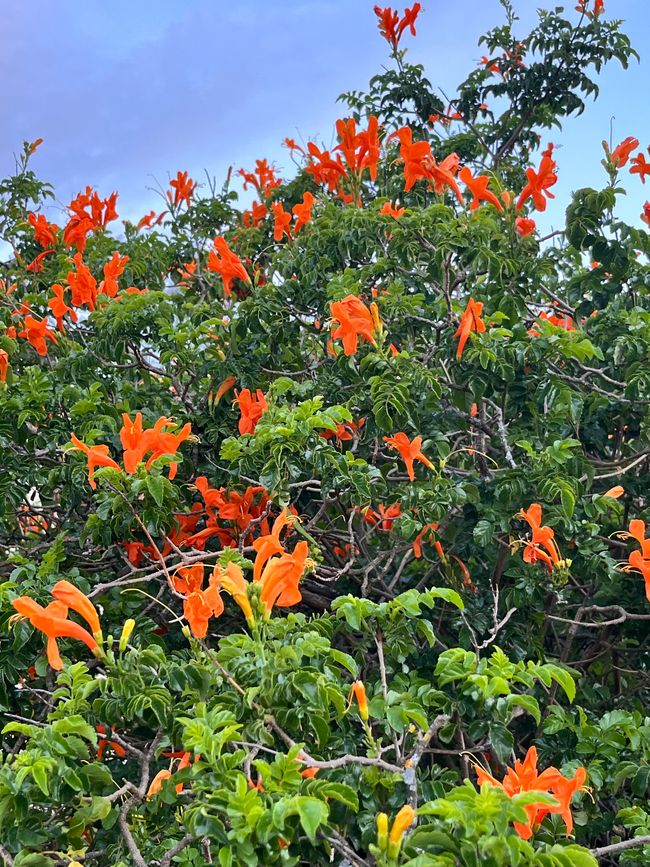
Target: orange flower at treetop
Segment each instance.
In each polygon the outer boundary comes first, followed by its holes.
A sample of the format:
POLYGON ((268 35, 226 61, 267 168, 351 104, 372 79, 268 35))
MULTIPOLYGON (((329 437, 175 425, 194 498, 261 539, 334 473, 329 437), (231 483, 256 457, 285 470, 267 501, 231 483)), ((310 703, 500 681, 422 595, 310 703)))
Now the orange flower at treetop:
POLYGON ((416 459, 432 470, 434 466, 431 462, 421 451, 422 440, 422 436, 417 436, 411 441, 404 432, 399 432, 392 436, 383 438, 386 443, 398 451, 406 467, 409 478, 412 482, 415 478, 414 467, 414 462, 416 459))
POLYGON ((21 617, 28 619, 32 626, 47 635, 47 658, 52 668, 59 671, 63 667, 56 642, 58 638, 69 637, 82 641, 96 656, 100 655, 98 637, 101 641, 101 630, 96 610, 92 604, 77 588, 65 581, 60 581, 55 587, 58 597, 45 608, 29 597, 23 596, 12 601, 13 606, 21 617), (68 619, 68 605, 65 599, 75 602, 74 609, 84 617, 89 617, 88 624, 96 635, 93 635, 77 623, 68 619))
POLYGON ((238 278, 250 286, 251 280, 241 260, 229 247, 225 239, 221 236, 217 236, 213 243, 215 250, 209 252, 206 268, 211 271, 218 273, 222 277, 224 291, 227 297, 232 297, 232 282, 238 278))
POLYGON ((57 327, 59 331, 64 331, 63 318, 68 313, 72 321, 76 323, 78 318, 74 309, 66 304, 64 298, 64 294, 65 288, 59 284, 53 284, 52 289, 54 295, 48 302, 48 306, 57 322, 57 327))
POLYGON ((94 480, 94 472, 97 467, 109 467, 120 470, 119 465, 109 456, 109 449, 107 445, 97 445, 89 446, 80 441, 74 434, 71 434, 71 440, 75 448, 87 455, 87 459, 89 474, 88 480, 92 490, 96 489, 96 483, 94 480))
POLYGON ((401 19, 398 12, 389 7, 382 8, 378 5, 374 6, 374 11, 378 18, 378 26, 382 35, 395 50, 402 35, 408 27, 412 35, 416 36, 415 23, 417 18, 421 10, 421 4, 417 2, 410 8, 406 8, 401 19))
POLYGON ((650 537, 646 539, 646 526, 644 521, 639 519, 634 519, 630 521, 628 532, 619 535, 632 538, 638 542, 641 548, 630 553, 627 564, 621 568, 623 572, 640 572, 644 578, 646 597, 650 603, 650 537))
POLYGON ((95 232, 103 228, 110 222, 116 219, 118 215, 115 208, 118 193, 112 193, 107 199, 102 199, 89 185, 84 192, 78 194, 69 206, 71 216, 63 231, 63 242, 68 247, 75 245, 79 253, 83 253, 86 245, 87 235, 90 231, 95 232))
POLYGON ((136 226, 137 232, 144 228, 153 228, 161 223, 168 211, 162 211, 159 215, 153 210, 139 220, 136 226))
POLYGON ((529 820, 526 824, 514 822, 515 829, 523 839, 528 840, 533 834, 536 828, 547 814, 560 814, 566 826, 566 835, 569 836, 573 829, 573 820, 570 807, 572 795, 583 787, 586 779, 586 770, 579 766, 572 778, 565 778, 556 767, 550 767, 539 773, 537 767, 537 751, 535 747, 530 747, 523 762, 516 760, 513 768, 509 768, 501 783, 482 767, 474 764, 479 785, 487 784, 500 788, 510 797, 525 792, 538 792, 550 794, 556 799, 557 805, 542 803, 534 803, 524 807, 529 820))
POLYGON ((379 128, 377 116, 371 115, 368 121, 368 126, 366 130, 357 130, 354 118, 336 120, 337 134, 341 140, 334 150, 342 151, 348 171, 360 177, 364 170, 368 169, 372 181, 376 180, 377 169, 380 152, 380 144, 378 136, 379 128))
POLYGON ((404 207, 393 206, 392 202, 385 202, 380 211, 380 214, 392 217, 395 219, 400 219, 406 211, 404 207))
POLYGON ((350 701, 354 698, 357 703, 359 715, 364 722, 368 720, 369 716, 367 697, 364 683, 360 680, 356 680, 352 685, 350 693, 350 701))
POLYGON ((240 435, 249 434, 253 434, 258 423, 263 414, 268 410, 268 404, 265 395, 261 389, 257 389, 253 394, 250 389, 246 388, 239 392, 235 392, 235 401, 239 407, 241 415, 239 421, 238 428, 240 435))
POLYGON ((0 349, 0 383, 6 383, 7 375, 9 367, 9 356, 5 349, 0 349))
POLYGON ((604 12, 604 0, 594 0, 594 8, 592 13, 589 9, 590 0, 578 0, 578 5, 574 8, 578 11, 591 17, 597 17, 604 12))
POLYGON ((515 220, 515 230, 520 237, 527 237, 536 231, 536 224, 534 220, 518 216, 515 220))
POLYGON ((34 231, 34 239, 41 246, 48 249, 55 246, 59 229, 57 225, 53 223, 49 223, 45 216, 41 214, 37 215, 31 212, 28 216, 28 220, 34 231))
POLYGON ((622 168, 626 165, 631 156, 631 152, 639 146, 639 140, 631 136, 628 136, 614 148, 611 154, 610 160, 615 167, 622 168))
POLYGON ((282 202, 273 202, 271 206, 274 218, 274 240, 277 242, 281 241, 284 235, 289 239, 291 238, 291 225, 292 217, 291 213, 286 211, 282 202))
POLYGON ((176 591, 185 597, 183 608, 184 616, 187 621, 194 636, 200 639, 205 638, 210 618, 218 617, 223 613, 224 605, 220 595, 218 578, 213 573, 209 579, 208 589, 203 590, 204 568, 203 562, 186 567, 180 567, 172 577, 172 583, 176 591))
POLYGON ((533 503, 527 510, 521 509, 518 515, 525 519, 532 531, 531 541, 526 544, 523 555, 524 562, 532 564, 540 560, 545 563, 549 572, 562 561, 556 542, 554 540, 554 532, 549 526, 542 526, 542 506, 538 503, 533 503))
POLYGON ((356 296, 350 294, 340 301, 330 302, 330 310, 333 320, 339 324, 331 332, 332 339, 342 339, 345 356, 356 354, 360 337, 376 346, 375 335, 377 331, 378 315, 373 316, 372 311, 356 296))
POLYGON ((550 144, 543 153, 538 173, 532 167, 526 168, 527 183, 520 194, 515 207, 520 210, 528 199, 532 198, 534 207, 541 212, 545 211, 547 202, 545 197, 554 198, 554 194, 550 193, 550 187, 554 185, 558 180, 556 172, 557 165, 552 156, 554 144, 550 144))
POLYGON ((296 234, 306 225, 311 222, 312 218, 311 214, 312 208, 315 202, 314 196, 308 191, 304 193, 302 202, 297 204, 292 208, 292 212, 296 219, 294 227, 294 231, 296 234))
POLYGON ((47 347, 46 340, 49 340, 56 345, 58 342, 55 333, 49 328, 46 317, 40 320, 35 319, 32 315, 27 315, 23 322, 23 329, 18 333, 18 337, 26 338, 34 348, 39 355, 43 356, 47 355, 47 347))
POLYGON ((184 202, 189 206, 193 195, 197 185, 188 175, 187 171, 184 172, 178 171, 176 178, 170 181, 170 186, 174 189, 173 197, 170 190, 167 194, 168 200, 175 206, 184 202))
POLYGON ((477 210, 482 200, 491 204, 499 211, 503 211, 503 206, 494 193, 487 189, 490 181, 489 176, 483 175, 473 177, 469 167, 463 167, 458 174, 459 178, 467 187, 473 198, 470 206, 470 210, 477 210))
POLYGON ((461 317, 458 328, 453 337, 459 339, 456 355, 457 359, 461 358, 470 333, 484 333, 487 329, 482 319, 483 303, 470 298, 466 308, 461 317))
POLYGON ((244 210, 242 213, 242 221, 245 227, 257 227, 263 222, 268 212, 266 205, 255 200, 252 204, 250 209, 244 210))
MULTIPOLYGON (((644 152, 639 152, 631 161, 632 165, 630 167, 630 174, 638 174, 643 184, 645 184, 645 179, 647 175, 650 175, 650 162, 647 161, 644 152)), ((649 155, 650 153, 650 147, 647 148, 649 155)))

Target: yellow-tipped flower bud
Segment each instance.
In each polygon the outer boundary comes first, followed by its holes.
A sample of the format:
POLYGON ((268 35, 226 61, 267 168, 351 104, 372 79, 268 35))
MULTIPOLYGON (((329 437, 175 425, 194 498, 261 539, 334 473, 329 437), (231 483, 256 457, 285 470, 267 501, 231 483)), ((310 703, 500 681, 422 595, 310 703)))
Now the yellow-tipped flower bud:
POLYGON ((119 652, 122 653, 126 650, 129 639, 135 627, 135 619, 130 618, 125 621, 119 641, 119 652))
POLYGON ((358 680, 352 684, 351 694, 353 695, 357 702, 359 715, 364 722, 367 721, 369 716, 367 699, 365 687, 362 681, 358 680))
POLYGON ((388 845, 388 853, 390 858, 396 858, 399 852, 404 835, 412 823, 415 817, 415 810, 409 805, 404 805, 397 814, 394 820, 390 831, 388 845))
POLYGON ((378 814, 376 818, 377 828, 377 846, 382 851, 386 851, 388 840, 388 818, 387 814, 382 812, 378 814))

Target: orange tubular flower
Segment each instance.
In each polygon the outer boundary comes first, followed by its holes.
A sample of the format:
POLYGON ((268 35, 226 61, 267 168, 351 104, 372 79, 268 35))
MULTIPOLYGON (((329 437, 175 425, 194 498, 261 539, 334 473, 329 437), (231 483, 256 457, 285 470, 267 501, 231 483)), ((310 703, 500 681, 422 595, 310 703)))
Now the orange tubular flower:
POLYGON ((57 236, 60 228, 55 224, 49 223, 45 217, 41 214, 37 215, 31 212, 28 216, 28 220, 34 231, 34 240, 44 248, 50 249, 56 245, 57 236))
POLYGON ((403 168, 405 183, 405 191, 409 191, 418 180, 430 178, 430 166, 433 159, 429 142, 423 141, 413 142, 412 138, 413 134, 411 127, 402 127, 391 134, 390 138, 397 137, 400 143, 400 157, 403 163, 403 168))
POLYGON ((502 782, 498 781, 486 770, 474 764, 479 786, 486 783, 502 789, 509 797, 525 792, 544 792, 552 795, 558 801, 557 805, 537 803, 530 804, 524 808, 529 819, 526 824, 515 822, 514 826, 519 835, 526 840, 530 839, 539 824, 547 814, 560 814, 565 822, 567 837, 574 827, 570 806, 572 795, 582 788, 586 779, 586 770, 580 766, 572 778, 566 778, 554 767, 547 768, 540 774, 537 769, 537 751, 535 747, 530 747, 523 762, 516 760, 513 768, 509 768, 502 782))
POLYGON ((87 455, 89 475, 89 483, 92 489, 96 489, 96 484, 94 480, 94 472, 97 467, 111 467, 115 469, 120 469, 119 465, 109 456, 109 449, 107 445, 97 445, 89 446, 80 441, 74 434, 71 434, 71 440, 75 448, 87 455))
POLYGON ((395 50, 404 31, 409 28, 412 35, 416 36, 415 23, 417 18, 421 10, 421 4, 417 1, 412 7, 405 10, 401 20, 398 12, 389 7, 382 8, 378 5, 374 6, 374 11, 378 18, 378 25, 381 34, 389 43, 395 50))
POLYGON ((292 553, 285 552, 278 557, 274 557, 267 562, 259 580, 261 587, 260 599, 266 610, 267 619, 274 606, 289 607, 298 604, 302 599, 299 587, 300 580, 305 570, 312 564, 308 559, 309 550, 307 541, 299 541, 292 553))
POLYGON ((67 619, 68 609, 64 603, 56 600, 44 608, 31 598, 23 596, 13 600, 12 605, 21 616, 29 620, 32 626, 47 635, 47 653, 48 661, 53 669, 60 671, 63 667, 55 639, 66 637, 74 638, 81 641, 96 655, 99 647, 97 640, 85 629, 78 624, 67 619))
POLYGON ((61 580, 56 583, 52 589, 51 594, 58 601, 79 614, 91 628, 91 632, 99 643, 102 639, 102 632, 98 613, 92 602, 77 588, 66 580, 61 580))
POLYGON ((178 171, 176 178, 170 181, 170 185, 174 191, 173 198, 170 190, 167 194, 168 200, 175 206, 180 205, 183 201, 189 206, 193 195, 197 185, 188 175, 188 171, 182 172, 178 171))
POLYGON ((302 202, 297 204, 292 208, 292 212, 296 219, 294 230, 296 234, 306 225, 311 222, 312 218, 311 213, 315 200, 313 195, 308 191, 304 193, 302 202))
POLYGON ((330 310, 333 320, 339 324, 331 332, 332 339, 342 339, 345 356, 356 354, 360 337, 376 346, 375 334, 376 330, 376 323, 371 311, 358 297, 351 294, 340 301, 330 303, 330 310))
POLYGON ((222 236, 217 236, 213 243, 215 250, 210 251, 206 266, 208 270, 218 273, 222 277, 224 291, 227 297, 232 297, 232 280, 241 279, 246 285, 251 285, 251 280, 241 260, 229 247, 226 241, 222 236))
POLYGON ((393 206, 391 202, 385 202, 380 211, 380 214, 384 215, 389 216, 395 219, 400 219, 405 212, 405 208, 401 207, 393 206))
POLYGON ((483 303, 474 301, 474 299, 470 298, 466 308, 461 317, 458 329, 454 334, 454 338, 459 338, 456 356, 459 361, 461 358, 470 333, 484 333, 487 329, 482 319, 483 303))
POLYGON ((139 231, 144 228, 152 228, 160 224, 167 213, 167 211, 163 211, 157 217, 155 212, 153 209, 150 213, 142 217, 138 222, 136 228, 139 231))
POLYGON ((621 569, 625 572, 640 572, 644 578, 646 597, 650 603, 650 538, 646 538, 646 529, 645 522, 639 519, 635 519, 630 522, 628 533, 620 535, 632 537, 641 545, 641 550, 636 550, 630 553, 627 565, 621 569))
POLYGON ((75 263, 76 271, 71 271, 67 274, 66 281, 71 289, 72 297, 71 303, 75 307, 88 306, 91 311, 95 311, 95 304, 98 293, 98 288, 96 279, 94 278, 89 269, 83 262, 81 253, 77 253, 73 258, 73 262, 75 263))
POLYGON ((384 441, 398 451, 406 467, 409 478, 412 482, 415 478, 414 467, 414 461, 417 460, 432 470, 434 466, 431 462, 421 451, 422 440, 422 436, 416 436, 411 442, 405 432, 399 432, 391 437, 384 437, 384 441))
POLYGON ((9 367, 9 356, 5 349, 0 349, 0 383, 5 383, 9 367))
POLYGON ((532 198, 534 207, 541 212, 545 211, 547 202, 545 196, 554 199, 554 195, 550 192, 550 187, 554 185, 558 180, 556 172, 557 165, 552 156, 553 145, 549 144, 548 148, 544 151, 538 173, 531 167, 526 169, 527 182, 518 199, 516 205, 517 210, 520 210, 528 199, 532 198))
POLYGON ((271 206, 274 218, 274 240, 279 243, 285 234, 289 240, 291 237, 291 223, 292 217, 291 213, 286 211, 282 202, 273 202, 271 206))
POLYGON ((498 211, 503 212, 503 207, 497 197, 491 191, 487 189, 490 179, 485 175, 481 175, 473 177, 471 171, 467 166, 460 170, 459 175, 460 180, 466 185, 473 198, 470 207, 471 211, 478 209, 481 201, 485 201, 493 205, 498 211))
POLYGON ((639 146, 639 140, 631 136, 628 136, 614 148, 611 154, 611 161, 614 166, 618 168, 623 168, 627 163, 630 158, 631 152, 639 146))
MULTIPOLYGON (((650 162, 647 161, 643 152, 639 152, 631 161, 630 174, 638 174, 643 184, 645 184, 645 179, 647 175, 650 175, 650 162)), ((650 153, 650 147, 647 148, 649 155, 650 153)))
POLYGON ((213 574, 215 581, 220 588, 231 596, 242 611, 249 626, 253 626, 255 619, 249 599, 248 594, 248 589, 249 585, 243 575, 241 568, 232 561, 226 565, 225 571, 218 565, 214 567, 213 574))
POLYGON ((268 560, 275 555, 284 553, 285 549, 280 539, 280 535, 283 529, 293 523, 293 518, 285 508, 275 520, 270 534, 261 536, 253 542, 253 547, 256 552, 256 556, 253 573, 253 580, 257 582, 261 580, 262 571, 268 560))
POLYGON ((433 522, 424 526, 413 542, 413 551, 416 559, 421 559, 423 552, 421 547, 426 536, 433 541, 434 547, 440 559, 444 561, 446 558, 441 543, 436 539, 434 535, 439 526, 437 522, 433 522))
MULTIPOLYGON (((151 452, 146 464, 146 470, 150 468, 153 461, 164 455, 175 456, 181 444, 191 436, 191 423, 186 423, 178 433, 168 432, 165 428, 174 425, 173 421, 165 417, 160 417, 151 429, 143 430, 141 413, 136 414, 135 420, 131 422, 129 415, 125 413, 123 417, 123 425, 120 431, 120 438, 124 450, 123 461, 125 471, 129 474, 134 474, 147 453, 151 452)), ((169 479, 174 480, 177 470, 177 463, 173 462, 169 468, 169 479)))
POLYGON ((614 499, 618 499, 625 494, 625 490, 621 485, 617 485, 604 492, 601 496, 610 498, 614 499))
POLYGON ((536 224, 534 220, 522 217, 517 217, 515 220, 515 230, 520 237, 527 237, 536 231, 536 224))
POLYGON ((360 680, 356 680, 352 685, 350 693, 350 702, 353 698, 357 701, 359 716, 364 722, 368 720, 369 716, 367 697, 364 683, 360 680))
POLYGON ((39 355, 43 356, 47 355, 47 348, 46 339, 51 341, 56 345, 58 342, 55 333, 50 330, 46 319, 37 320, 31 315, 27 315, 23 321, 24 328, 18 333, 18 337, 26 338, 34 348, 39 355))
POLYGON ((116 295, 119 289, 118 279, 123 273, 125 267, 129 260, 129 257, 121 257, 118 252, 114 252, 112 258, 103 267, 104 280, 100 284, 98 288, 98 293, 102 293, 112 298, 116 295))
POLYGON ((263 414, 268 410, 268 404, 265 396, 262 390, 258 388, 254 395, 247 387, 239 393, 235 392, 235 401, 238 405, 241 413, 238 428, 240 435, 249 434, 253 434, 258 423, 263 414))
POLYGON ((179 568, 172 578, 173 585, 177 592, 185 597, 184 606, 184 616, 187 621, 194 636, 200 639, 205 638, 211 616, 218 617, 224 612, 224 605, 220 595, 218 577, 214 573, 210 576, 208 589, 203 590, 203 579, 204 567, 201 562, 192 566, 179 568))
POLYGON ((59 284, 53 284, 52 289, 54 296, 48 301, 48 306, 57 322, 57 327, 59 331, 64 331, 63 322, 63 317, 68 313, 73 322, 77 322, 78 318, 76 313, 73 308, 67 306, 64 300, 64 287, 59 284))
POLYGON ((163 769, 156 774, 150 785, 146 795, 146 799, 149 800, 156 794, 160 793, 164 781, 171 778, 172 774, 170 770, 166 769, 163 769))
POLYGON ((538 503, 533 503, 525 512, 522 508, 518 514, 528 523, 532 531, 531 541, 525 546, 523 557, 524 561, 531 564, 540 560, 545 563, 549 572, 562 561, 556 542, 554 540, 554 532, 550 527, 541 525, 542 515, 542 506, 538 503))

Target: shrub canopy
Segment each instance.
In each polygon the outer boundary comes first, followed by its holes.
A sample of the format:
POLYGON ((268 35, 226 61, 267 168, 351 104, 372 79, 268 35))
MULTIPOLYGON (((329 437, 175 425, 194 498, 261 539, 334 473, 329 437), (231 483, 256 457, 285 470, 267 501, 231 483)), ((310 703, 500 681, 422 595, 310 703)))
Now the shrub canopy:
POLYGON ((54 192, 30 167, 38 142, 24 144, 15 175, 0 182, 0 229, 14 253, 0 271, 0 708, 4 717, 0 771, 0 853, 7 865, 348 865, 423 866, 648 864, 650 753, 649 683, 650 545, 643 522, 648 513, 650 305, 648 293, 650 204, 633 226, 616 217, 617 201, 626 192, 640 200, 650 167, 636 138, 606 148, 592 188, 577 190, 569 202, 553 201, 553 188, 563 161, 549 138, 597 92, 596 75, 612 59, 626 65, 635 52, 599 0, 543 12, 531 35, 518 34, 515 13, 504 0, 505 22, 482 37, 485 55, 448 104, 406 55, 421 9, 375 9, 392 60, 363 93, 345 93, 334 146, 286 141, 296 170, 286 179, 264 160, 206 188, 179 171, 159 208, 135 224, 118 222, 119 197, 87 188, 73 200, 57 226, 47 205, 54 192), (566 228, 544 237, 535 220, 566 207, 566 228), (240 185, 256 197, 245 210, 237 206, 240 185))

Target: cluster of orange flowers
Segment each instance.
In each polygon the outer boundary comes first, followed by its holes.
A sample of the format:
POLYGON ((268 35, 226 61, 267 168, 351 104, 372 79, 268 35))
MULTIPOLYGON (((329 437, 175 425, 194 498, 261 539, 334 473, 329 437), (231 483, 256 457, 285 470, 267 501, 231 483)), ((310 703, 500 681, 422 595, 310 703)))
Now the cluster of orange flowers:
POLYGON ((344 352, 346 356, 354 355, 358 348, 360 338, 376 346, 376 338, 381 332, 382 328, 377 305, 373 302, 369 309, 357 296, 348 295, 343 300, 330 303, 330 311, 332 318, 337 325, 332 331, 331 336, 333 340, 342 339, 344 352))
POLYGON ((23 596, 13 600, 12 604, 20 617, 29 620, 32 626, 45 634, 47 638, 46 652, 49 663, 54 670, 61 670, 63 666, 58 650, 57 639, 67 637, 82 641, 97 657, 101 656, 102 632, 98 614, 92 602, 77 588, 68 581, 63 580, 56 583, 50 592, 55 600, 44 607, 29 597, 23 596), (76 622, 69 619, 69 608, 80 615, 90 627, 90 632, 76 622))
POLYGON ((414 37, 416 34, 415 23, 421 10, 421 4, 417 2, 410 8, 406 8, 402 16, 390 7, 381 8, 378 4, 374 7, 374 11, 378 18, 378 23, 379 29, 383 37, 387 40, 394 50, 396 49, 403 33, 408 28, 414 37))
POLYGON ((242 611, 249 626, 254 626, 256 619, 253 607, 255 598, 259 598, 264 618, 268 619, 274 606, 289 607, 298 604, 302 599, 299 584, 304 572, 312 565, 308 557, 308 543, 304 540, 297 543, 292 552, 287 551, 281 537, 283 530, 294 522, 295 518, 285 509, 275 520, 271 530, 253 541, 253 547, 256 553, 253 570, 253 583, 245 580, 241 567, 232 561, 223 568, 217 564, 208 579, 208 587, 204 588, 204 564, 200 563, 178 569, 172 580, 175 590, 184 597, 184 615, 194 636, 198 638, 205 638, 211 617, 220 617, 224 610, 221 590, 231 595, 242 611))
MULTIPOLYGON (((182 442, 188 440, 191 434, 191 424, 187 422, 179 432, 173 432, 166 429, 177 425, 170 419, 162 416, 157 420, 152 428, 144 429, 142 413, 137 413, 133 422, 128 414, 124 413, 120 437, 123 449, 123 465, 125 473, 134 474, 140 464, 148 453, 149 455, 146 465, 147 471, 156 459, 163 456, 175 456, 182 442)), ((75 448, 83 452, 87 457, 90 485, 95 490, 94 472, 97 467, 111 467, 119 470, 120 466, 110 457, 108 445, 86 445, 72 433, 71 440, 75 448)), ((169 468, 169 478, 173 480, 177 471, 177 462, 172 462, 169 468)))
POLYGON ((503 781, 499 781, 481 766, 474 765, 479 785, 486 783, 501 789, 510 797, 525 792, 533 792, 548 793, 557 801, 557 805, 542 803, 532 803, 524 808, 528 818, 528 823, 514 823, 515 828, 521 837, 527 841, 547 814, 560 814, 565 824, 567 837, 573 829, 573 820, 570 805, 573 794, 582 789, 586 780, 586 772, 583 767, 579 767, 572 778, 566 778, 555 767, 550 767, 539 773, 537 767, 537 751, 535 747, 530 747, 523 762, 516 759, 514 767, 508 769, 503 781))

